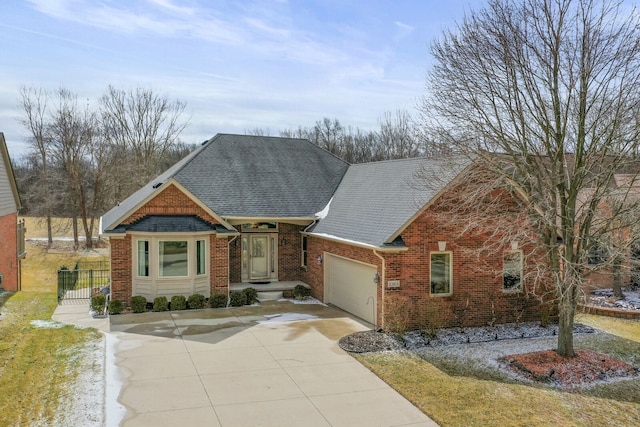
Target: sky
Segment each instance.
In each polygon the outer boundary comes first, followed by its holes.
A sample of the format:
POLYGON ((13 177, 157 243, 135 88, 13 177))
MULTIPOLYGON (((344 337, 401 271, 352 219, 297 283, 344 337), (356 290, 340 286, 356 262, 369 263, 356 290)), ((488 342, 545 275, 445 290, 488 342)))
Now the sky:
POLYGON ((0 132, 4 132, 10 154, 14 160, 26 154, 28 134, 19 121, 24 117, 18 106, 21 86, 54 90, 63 87, 77 94, 79 98, 94 106, 109 85, 126 90, 142 87, 187 104, 183 117, 189 124, 180 136, 184 143, 199 143, 219 133, 247 133, 258 127, 275 136, 281 130, 312 126, 324 117, 337 118, 343 125, 374 131, 385 112, 403 109, 413 113, 417 102, 425 93, 425 78, 431 63, 429 48, 432 41, 461 21, 466 13, 481 7, 485 0, 228 0, 1 0, 0 5, 0 132))

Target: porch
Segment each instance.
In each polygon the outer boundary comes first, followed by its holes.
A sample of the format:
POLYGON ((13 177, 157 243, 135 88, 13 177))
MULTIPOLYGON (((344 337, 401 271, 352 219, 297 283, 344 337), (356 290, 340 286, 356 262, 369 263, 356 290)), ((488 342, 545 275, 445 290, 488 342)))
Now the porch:
POLYGON ((282 298, 282 291, 292 291, 297 285, 301 285, 309 289, 311 289, 309 285, 301 281, 274 281, 270 282, 252 282, 233 283, 229 285, 229 291, 241 291, 244 289, 252 287, 258 291, 258 299, 262 301, 267 300, 274 300, 282 298))

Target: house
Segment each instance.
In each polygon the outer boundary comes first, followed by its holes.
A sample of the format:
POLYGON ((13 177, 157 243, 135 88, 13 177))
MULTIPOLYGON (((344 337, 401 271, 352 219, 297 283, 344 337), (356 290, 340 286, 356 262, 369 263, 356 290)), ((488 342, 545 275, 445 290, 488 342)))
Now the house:
MULTIPOLYGON (((540 317, 536 304, 524 304, 523 251, 528 248, 510 247, 479 260, 463 249, 479 245, 476 237, 466 237, 445 221, 436 202, 446 191, 455 191, 471 165, 467 160, 410 159, 350 165, 304 139, 218 134, 101 217, 101 233, 109 238, 111 246, 112 298, 127 301, 136 294, 151 300, 157 296, 227 293, 234 284, 247 283, 259 290, 262 284, 277 282, 300 282, 310 287, 314 297, 341 308, 378 327, 385 326, 386 304, 399 299, 426 317, 436 315, 441 326, 457 324, 478 325, 493 321, 512 322, 515 311, 521 320, 540 317), (426 171, 439 179, 427 187, 415 185, 417 174, 426 171), (494 264, 502 273, 480 272, 473 268, 478 262, 494 264)), ((421 323, 416 314, 414 324, 421 323)))
POLYGON ((24 242, 24 223, 18 221, 18 214, 21 204, 12 167, 9 156, 4 134, 0 132, 0 288, 12 291, 17 291, 21 289, 21 260, 26 254, 24 242))

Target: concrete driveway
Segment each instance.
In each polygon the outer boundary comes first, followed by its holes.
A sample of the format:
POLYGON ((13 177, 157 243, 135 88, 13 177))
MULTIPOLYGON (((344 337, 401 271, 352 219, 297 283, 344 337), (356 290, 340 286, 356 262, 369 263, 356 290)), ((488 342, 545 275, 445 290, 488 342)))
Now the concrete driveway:
MULTIPOLYGON (((318 304, 294 304, 286 302, 275 302, 253 307, 123 315, 111 317, 110 331, 113 362, 120 385, 118 401, 127 409, 121 426, 339 426, 436 426, 434 422, 340 348, 336 341, 343 336, 369 327, 338 310, 318 304)), ((107 413, 107 426, 119 422, 109 419, 107 413)))

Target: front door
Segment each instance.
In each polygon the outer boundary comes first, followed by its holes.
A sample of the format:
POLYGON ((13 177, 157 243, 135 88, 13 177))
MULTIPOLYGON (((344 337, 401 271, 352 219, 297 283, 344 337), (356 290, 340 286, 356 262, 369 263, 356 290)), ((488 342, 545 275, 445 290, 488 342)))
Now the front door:
POLYGON ((263 279, 269 278, 270 255, 269 246, 269 237, 265 235, 249 235, 249 260, 250 280, 263 279))

